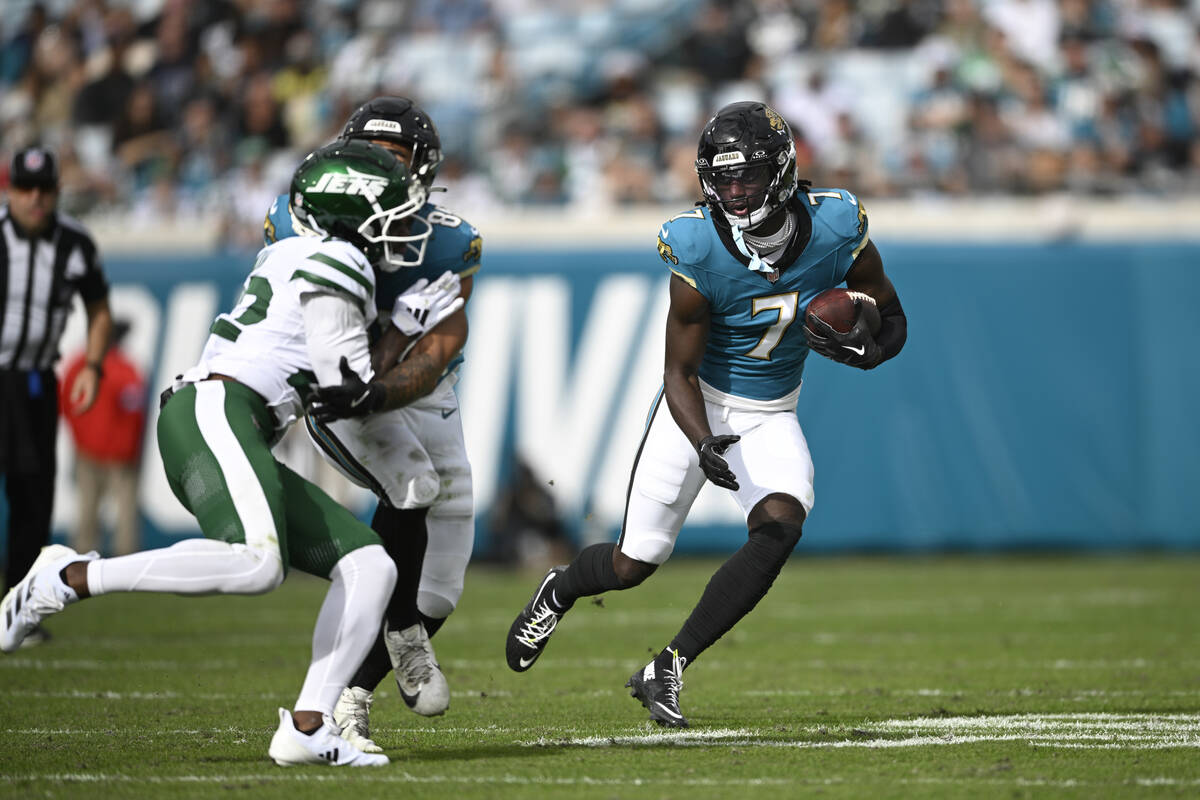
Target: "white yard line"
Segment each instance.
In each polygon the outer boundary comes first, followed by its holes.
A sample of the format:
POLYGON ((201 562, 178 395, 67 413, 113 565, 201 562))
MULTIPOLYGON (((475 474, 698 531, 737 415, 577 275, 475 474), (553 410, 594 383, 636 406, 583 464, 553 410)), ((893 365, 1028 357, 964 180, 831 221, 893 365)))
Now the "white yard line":
POLYGON ((546 737, 522 742, 529 747, 575 746, 580 747, 644 747, 663 746, 686 747, 723 746, 828 749, 857 748, 880 749, 953 745, 986 742, 1025 742, 1032 746, 1078 749, 1132 749, 1200 748, 1200 714, 1172 714, 1064 713, 904 719, 867 722, 851 730, 810 725, 796 730, 805 740, 782 740, 777 733, 740 729, 689 730, 624 736, 546 737), (834 738, 829 741, 813 740, 809 737, 834 738))
MULTIPOLYGON (((513 739, 526 747, 749 747, 815 749, 883 749, 940 746, 989 742, 1022 742, 1035 747, 1127 750, 1200 748, 1200 714, 1154 713, 1052 713, 978 716, 936 717, 866 721, 854 727, 813 725, 797 727, 793 732, 751 728, 726 728, 667 731, 637 729, 609 736, 580 736, 581 731, 569 728, 545 728, 541 736, 529 739, 530 728, 480 727, 417 727, 396 729, 408 736, 441 737, 468 734, 513 739)), ((265 735, 269 726, 257 728, 146 729, 138 735, 157 738, 232 735, 243 739, 265 735)), ((8 728, 2 733, 17 736, 110 736, 111 728, 8 728)))
MULTIPOLYGON (((918 778, 846 776, 828 776, 819 778, 743 779, 717 779, 676 777, 656 778, 600 778, 588 776, 556 776, 552 777, 503 775, 468 776, 440 774, 417 775, 406 771, 394 772, 389 768, 369 771, 355 770, 353 783, 410 784, 559 786, 674 786, 699 787, 876 785, 881 783, 909 786, 939 785, 1050 788, 1079 788, 1115 786, 1164 787, 1200 787, 1200 779, 1184 779, 1162 776, 1129 779, 1117 782, 1090 781, 1073 779, 1052 780, 1020 778, 918 778)), ((99 773, 30 773, 15 775, 0 775, 0 784, 26 784, 32 782, 135 785, 222 784, 251 781, 267 783, 314 782, 344 783, 348 777, 337 769, 322 773, 277 770, 270 772, 222 775, 135 776, 99 773)))

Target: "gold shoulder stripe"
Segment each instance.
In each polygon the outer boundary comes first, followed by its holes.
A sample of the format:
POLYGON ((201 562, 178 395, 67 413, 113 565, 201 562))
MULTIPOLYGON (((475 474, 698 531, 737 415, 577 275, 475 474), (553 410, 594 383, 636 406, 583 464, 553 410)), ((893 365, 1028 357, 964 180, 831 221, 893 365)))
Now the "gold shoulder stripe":
POLYGON ((693 288, 698 288, 696 283, 694 279, 685 275, 678 271, 674 269, 669 268, 671 272, 680 278, 688 284, 693 288))
POLYGON ((865 247, 869 241, 869 234, 864 234, 860 242, 855 247, 852 252, 852 260, 856 258, 865 247))

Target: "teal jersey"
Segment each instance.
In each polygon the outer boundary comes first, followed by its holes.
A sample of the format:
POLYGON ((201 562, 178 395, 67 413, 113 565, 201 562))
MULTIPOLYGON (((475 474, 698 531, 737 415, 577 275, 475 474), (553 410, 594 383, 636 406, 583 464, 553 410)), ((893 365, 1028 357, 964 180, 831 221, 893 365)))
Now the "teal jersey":
MULTIPOLYGON (((431 224, 432 233, 427 242, 422 265, 415 267, 403 267, 391 272, 379 271, 375 299, 380 319, 389 319, 395 300, 418 280, 424 277, 432 282, 447 271, 456 272, 462 279, 474 275, 481 267, 482 241, 479 231, 465 220, 432 203, 426 203, 416 214, 431 224)), ((288 203, 288 195, 279 195, 272 204, 264 221, 264 239, 267 244, 295 235, 288 203)), ((446 373, 455 371, 462 361, 462 354, 458 353, 447 367, 446 373)))
POLYGON ((748 269, 750 259, 739 251, 727 227, 715 224, 706 206, 671 217, 659 230, 658 253, 669 269, 706 297, 710 307, 710 331, 698 377, 723 393, 758 401, 775 400, 789 395, 800 385, 808 349, 802 329, 804 310, 814 296, 843 282, 855 259, 869 240, 866 212, 855 195, 844 189, 801 188, 788 207, 798 214, 802 231, 776 263, 780 275, 772 284, 764 274, 748 269))

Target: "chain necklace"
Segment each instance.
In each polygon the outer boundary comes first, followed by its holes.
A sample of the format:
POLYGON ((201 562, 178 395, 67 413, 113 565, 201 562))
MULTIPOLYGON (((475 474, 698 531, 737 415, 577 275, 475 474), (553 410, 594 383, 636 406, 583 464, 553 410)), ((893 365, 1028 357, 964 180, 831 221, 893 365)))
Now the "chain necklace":
POLYGON ((752 259, 751 269, 762 273, 770 283, 775 283, 779 277, 779 269, 771 265, 773 258, 779 255, 790 240, 796 226, 795 215, 788 210, 780 230, 767 236, 758 237, 735 230, 735 241, 742 238, 745 242, 738 242, 740 249, 752 259), (752 245, 753 252, 748 251, 752 245))
POLYGON ((794 214, 789 211, 785 217, 784 223, 779 230, 772 234, 760 237, 748 232, 743 233, 745 241, 752 246, 760 253, 778 249, 787 243, 795 229, 796 225, 794 214))

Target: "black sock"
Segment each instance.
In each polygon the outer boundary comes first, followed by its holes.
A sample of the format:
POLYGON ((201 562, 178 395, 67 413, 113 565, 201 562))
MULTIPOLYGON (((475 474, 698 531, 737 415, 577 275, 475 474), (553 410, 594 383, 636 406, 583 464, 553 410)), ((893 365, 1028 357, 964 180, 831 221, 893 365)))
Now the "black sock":
MULTIPOLYGON (((676 648, 673 642, 672 645, 665 648, 654 658, 654 662, 656 669, 656 674, 662 674, 663 671, 671 669, 673 665, 676 648)), ((688 663, 690 663, 690 659, 687 659, 684 666, 688 663)), ((680 658, 686 658, 681 652, 680 658)))
POLYGON ((606 591, 622 589, 621 583, 615 572, 612 562, 615 543, 601 543, 585 547, 575 558, 555 583, 552 600, 553 604, 560 606, 561 611, 567 611, 578 598, 600 594, 606 591))
POLYGON ((447 618, 434 618, 418 611, 419 616, 428 636, 432 639, 435 634, 442 626, 446 621, 447 618))
POLYGON ((392 665, 381 633, 366 657, 350 681, 348 686, 361 688, 373 692, 386 675, 391 671, 392 665))
POLYGON ((388 553, 392 557, 397 569, 397 577, 395 589, 387 607, 386 617, 389 630, 402 630, 418 623, 420 618, 417 608, 417 596, 422 566, 428 538, 425 520, 428 509, 397 509, 380 502, 372 520, 372 527, 380 536, 388 553))
POLYGON ((699 601, 665 653, 675 650, 690 663, 752 610, 770 588, 800 537, 801 529, 795 526, 772 522, 750 531, 748 541, 721 566, 709 581, 699 601))
MULTIPOLYGON (((372 528, 380 535, 386 550, 396 564, 398 574, 395 588, 386 610, 386 624, 390 630, 402 630, 421 621, 416 605, 417 592, 427 539, 427 533, 424 521, 428 509, 397 509, 380 502, 372 520, 372 528)), ((381 633, 348 685, 373 691, 393 667, 381 633)))

